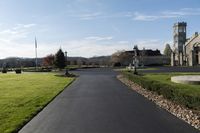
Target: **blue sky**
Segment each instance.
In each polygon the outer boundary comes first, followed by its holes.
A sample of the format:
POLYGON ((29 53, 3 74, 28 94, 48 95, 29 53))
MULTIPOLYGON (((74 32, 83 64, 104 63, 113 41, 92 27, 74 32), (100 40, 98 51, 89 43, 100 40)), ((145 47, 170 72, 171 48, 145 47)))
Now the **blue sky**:
POLYGON ((145 47, 146 48, 159 49, 163 51, 165 44, 168 43, 172 44, 172 27, 175 22, 182 21, 186 21, 188 25, 187 30, 188 38, 195 32, 200 30, 200 0, 0 0, 0 58, 15 56, 22 57, 34 57, 34 38, 37 37, 38 43, 38 53, 40 57, 44 56, 51 53, 55 53, 60 47, 65 51, 68 51, 68 56, 80 56, 89 57, 103 55, 109 55, 118 50, 131 50, 136 43, 141 48, 145 47))

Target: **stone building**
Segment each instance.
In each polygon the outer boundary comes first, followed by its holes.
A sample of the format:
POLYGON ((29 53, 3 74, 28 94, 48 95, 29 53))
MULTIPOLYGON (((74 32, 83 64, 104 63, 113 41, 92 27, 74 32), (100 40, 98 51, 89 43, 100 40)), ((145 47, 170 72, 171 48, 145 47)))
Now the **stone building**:
POLYGON ((175 23, 173 27, 173 38, 174 42, 173 43, 173 47, 171 57, 171 66, 193 66, 200 65, 200 34, 199 34, 196 32, 192 37, 187 39, 186 36, 186 30, 187 24, 184 22, 177 22, 179 23, 175 23))
MULTIPOLYGON (((136 53, 137 53, 138 65, 141 66, 159 66, 166 65, 170 64, 170 58, 161 54, 159 50, 155 50, 147 49, 140 50, 138 49, 136 53)), ((125 51, 126 55, 130 55, 127 58, 123 59, 122 65, 128 66, 131 63, 133 63, 134 57, 135 54, 133 50, 131 51, 125 51)))
POLYGON ((186 65, 190 66, 199 65, 200 65, 200 34, 196 32, 189 40, 188 39, 185 45, 186 53, 185 62, 186 60, 186 65))

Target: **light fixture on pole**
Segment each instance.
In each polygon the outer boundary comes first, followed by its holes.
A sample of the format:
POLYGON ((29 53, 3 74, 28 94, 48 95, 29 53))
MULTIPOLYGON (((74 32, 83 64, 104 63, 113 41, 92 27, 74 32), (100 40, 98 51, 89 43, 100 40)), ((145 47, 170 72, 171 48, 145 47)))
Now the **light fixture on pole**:
POLYGON ((134 54, 134 74, 138 74, 137 70, 136 66, 137 68, 137 49, 135 48, 133 48, 134 54))
POLYGON ((68 76, 69 74, 67 66, 67 51, 65 51, 65 57, 66 67, 65 72, 65 76, 68 76))
POLYGON ((67 51, 65 51, 65 57, 66 67, 67 65, 67 51))

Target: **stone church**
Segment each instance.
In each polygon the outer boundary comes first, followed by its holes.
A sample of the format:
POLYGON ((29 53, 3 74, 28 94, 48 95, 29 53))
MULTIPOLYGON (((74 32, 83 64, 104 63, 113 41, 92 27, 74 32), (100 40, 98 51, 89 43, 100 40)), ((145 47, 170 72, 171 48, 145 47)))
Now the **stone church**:
POLYGON ((171 66, 195 66, 200 65, 200 35, 197 31, 191 38, 187 38, 186 35, 186 31, 187 23, 183 22, 177 22, 179 23, 175 23, 173 27, 173 41, 174 39, 173 45, 171 57, 171 66))

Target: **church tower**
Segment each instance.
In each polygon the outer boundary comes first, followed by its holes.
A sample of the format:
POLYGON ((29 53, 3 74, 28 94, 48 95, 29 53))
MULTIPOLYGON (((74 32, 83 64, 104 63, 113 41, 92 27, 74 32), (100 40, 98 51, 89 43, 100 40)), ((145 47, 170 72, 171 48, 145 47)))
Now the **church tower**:
POLYGON ((185 49, 186 35, 186 31, 187 23, 185 22, 177 22, 179 23, 175 23, 173 27, 173 41, 174 39, 173 46, 173 50, 174 56, 173 54, 174 58, 173 56, 174 60, 172 61, 174 61, 173 66, 176 65, 182 65, 180 66, 184 65, 184 61, 185 49))

